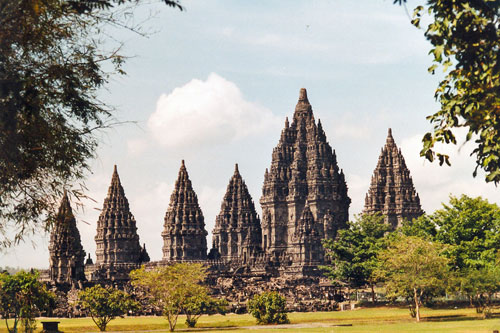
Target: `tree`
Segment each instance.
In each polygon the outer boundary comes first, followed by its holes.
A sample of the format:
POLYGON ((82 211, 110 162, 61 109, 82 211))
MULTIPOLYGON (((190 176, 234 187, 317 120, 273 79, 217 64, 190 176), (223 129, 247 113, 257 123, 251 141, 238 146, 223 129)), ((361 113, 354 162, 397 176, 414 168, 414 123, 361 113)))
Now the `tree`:
POLYGON ((496 263, 492 263, 479 268, 470 268, 461 270, 459 275, 456 279, 454 289, 468 296, 471 303, 476 309, 476 313, 482 313, 484 319, 491 317, 491 308, 492 304, 491 299, 493 294, 500 291, 500 266, 496 263))
MULTIPOLYGON (((184 310, 190 311, 193 299, 193 297, 202 297, 207 294, 207 288, 201 284, 206 276, 206 269, 202 264, 190 263, 178 263, 176 264, 157 268, 147 272, 144 267, 130 272, 131 282, 133 286, 144 290, 152 304, 161 308, 169 323, 169 327, 170 331, 174 331, 179 314, 184 310)), ((194 320, 193 315, 190 320, 194 320)))
POLYGON ((410 312, 414 310, 417 322, 420 321, 420 308, 422 304, 422 300, 424 296, 430 297, 441 294, 445 291, 449 277, 448 260, 443 254, 444 246, 438 243, 412 236, 407 236, 401 235, 392 239, 387 248, 381 251, 379 255, 379 265, 374 273, 384 281, 388 297, 402 297, 412 299, 413 304, 410 308, 410 312))
POLYGON ((88 311, 92 319, 100 331, 105 331, 109 322, 117 317, 123 317, 128 311, 133 311, 137 308, 137 304, 126 292, 110 287, 103 287, 97 283, 95 286, 80 291, 78 295, 78 304, 84 309, 88 311))
POLYGON ((41 312, 49 310, 55 306, 55 297, 43 284, 38 281, 39 272, 29 272, 21 271, 13 275, 3 272, 0 273, 0 314, 5 320, 8 332, 18 332, 18 325, 20 320, 25 332, 34 332, 36 325, 35 316, 41 312), (13 326, 9 327, 8 318, 13 318, 13 326))
POLYGON ((375 303, 375 297, 374 286, 376 282, 373 272, 377 264, 377 254, 383 247, 385 234, 392 230, 391 226, 384 222, 384 216, 378 213, 376 214, 365 214, 357 217, 355 222, 348 222, 348 227, 339 231, 336 239, 329 239, 324 241, 323 245, 326 251, 327 258, 330 260, 331 265, 321 267, 327 271, 326 275, 333 281, 339 281, 346 284, 351 288, 355 289, 369 285, 372 290, 372 299, 375 303))
POLYGON ((443 209, 437 210, 431 215, 431 219, 436 226, 435 240, 445 244, 449 245, 445 253, 450 261, 450 268, 456 273, 457 277, 454 290, 468 296, 471 302, 476 308, 479 313, 483 313, 486 318, 490 313, 490 295, 498 291, 500 279, 498 260, 500 252, 500 207, 480 197, 474 198, 463 195, 459 198, 451 196, 449 204, 443 204, 443 209))
POLYGON ((434 240, 437 232, 436 224, 432 221, 429 215, 424 214, 415 219, 411 220, 412 221, 407 220, 403 220, 401 228, 398 231, 402 234, 408 236, 413 236, 422 238, 427 239, 434 240))
MULTIPOLYGON (((107 53, 103 44, 107 24, 132 28, 126 23, 132 10, 108 10, 115 5, 122 5, 129 2, 135 6, 139 1, 113 0, 0 0, 0 235, 0 246, 7 246, 22 239, 27 232, 32 232, 41 227, 49 228, 57 210, 57 204, 65 186, 82 180, 85 172, 89 167, 88 160, 94 156, 98 142, 95 131, 109 126, 111 122, 112 108, 98 99, 97 92, 105 86, 110 76, 116 73, 123 74, 122 65, 125 59, 119 52, 120 45, 107 53), (7 236, 7 231, 16 233, 13 238, 7 236)), ((84 185, 78 187, 71 192, 78 197, 83 196, 84 185)), ((177 1, 164 0, 167 5, 181 8, 177 1)))
MULTIPOLYGON (((466 141, 474 140, 475 148, 472 153, 476 158, 476 168, 472 175, 476 176, 478 168, 482 168, 486 173, 486 181, 498 184, 500 180, 500 100, 498 94, 500 87, 500 63, 499 59, 500 35, 499 25, 500 1, 496 0, 471 1, 467 0, 427 0, 427 6, 419 6, 415 9, 413 23, 416 27, 420 27, 421 19, 426 10, 433 20, 426 28, 425 35, 432 45, 433 65, 428 69, 433 75, 440 66, 446 74, 436 89, 435 97, 441 104, 440 110, 427 118, 435 126, 432 132, 424 135, 421 155, 432 161, 437 157, 441 165, 445 163, 450 164, 449 156, 435 151, 435 144, 439 142, 456 144, 455 130, 462 127, 467 129, 466 141)), ((394 3, 402 4, 407 0, 394 0, 394 3)))
POLYGON ((211 297, 205 293, 201 293, 187 298, 186 302, 182 305, 182 311, 186 316, 186 323, 188 327, 193 328, 196 324, 198 320, 203 314, 212 315, 217 314, 221 314, 225 315, 228 302, 224 299, 219 300, 211 297))
POLYGON ((480 197, 474 198, 463 195, 459 197, 450 196, 449 204, 444 204, 442 209, 436 210, 433 214, 416 219, 412 224, 404 225, 401 229, 402 234, 422 237, 439 242, 447 246, 443 253, 449 260, 449 267, 455 276, 450 287, 452 291, 458 292, 469 297, 472 306, 474 305, 479 312, 484 311, 486 317, 489 311, 489 296, 498 290, 498 257, 500 253, 500 207, 480 197))
POLYGON ((286 301, 285 297, 281 295, 278 292, 274 291, 272 292, 265 292, 261 294, 256 294, 248 303, 248 309, 249 313, 256 318, 258 324, 283 324, 290 323, 286 313, 286 301))
POLYGON ((435 211, 431 218, 437 228, 435 239, 441 243, 451 245, 445 252, 450 259, 451 269, 458 270, 465 268, 479 268, 484 266, 489 263, 494 263, 500 250, 500 206, 491 203, 481 197, 473 198, 463 195, 459 198, 450 196, 449 205, 443 204, 443 209, 435 211))

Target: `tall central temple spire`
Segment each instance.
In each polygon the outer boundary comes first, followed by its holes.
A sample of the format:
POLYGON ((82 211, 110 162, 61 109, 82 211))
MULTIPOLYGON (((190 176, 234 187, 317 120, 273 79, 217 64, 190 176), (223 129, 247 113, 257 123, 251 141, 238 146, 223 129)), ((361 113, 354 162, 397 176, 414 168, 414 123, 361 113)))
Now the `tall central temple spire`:
POLYGON ((164 241, 163 252, 163 260, 170 261, 202 260, 206 259, 207 251, 206 233, 203 214, 199 206, 197 196, 192 187, 185 165, 184 160, 182 161, 175 187, 170 199, 170 203, 164 219, 164 229, 162 236, 164 241))
POLYGON ((350 202, 343 172, 338 167, 335 153, 327 141, 321 123, 316 124, 308 98, 306 89, 301 88, 291 125, 286 121, 277 146, 273 149, 271 167, 266 173, 260 202, 262 207, 263 250, 273 256, 288 255, 294 263, 305 264, 322 261, 323 252, 320 239, 335 237, 337 229, 346 227, 350 202), (308 237, 304 244, 304 234, 308 237), (307 212, 303 212, 307 204, 307 212), (306 248, 300 249, 305 244, 306 248))

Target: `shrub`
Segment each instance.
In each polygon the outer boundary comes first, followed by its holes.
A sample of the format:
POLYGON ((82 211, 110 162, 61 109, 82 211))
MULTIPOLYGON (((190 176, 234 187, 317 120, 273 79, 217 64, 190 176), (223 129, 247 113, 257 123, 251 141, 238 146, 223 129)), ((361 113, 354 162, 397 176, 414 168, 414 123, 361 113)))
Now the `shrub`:
POLYGON ((290 323, 286 313, 286 302, 285 297, 281 295, 277 292, 264 292, 264 293, 256 295, 248 302, 249 313, 253 315, 257 320, 257 324, 283 324, 290 323))

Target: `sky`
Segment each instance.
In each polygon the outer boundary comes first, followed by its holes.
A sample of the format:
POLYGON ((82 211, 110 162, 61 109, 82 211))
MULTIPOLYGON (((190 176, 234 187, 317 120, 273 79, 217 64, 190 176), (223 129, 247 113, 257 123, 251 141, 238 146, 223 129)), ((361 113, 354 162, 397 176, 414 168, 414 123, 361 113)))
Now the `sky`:
MULTIPOLYGON (((481 196, 500 205, 499 188, 484 182, 484 173, 472 178, 476 160, 470 156, 473 146, 459 141, 459 145, 441 148, 450 154, 452 167, 442 167, 425 161, 419 156, 422 135, 433 128, 425 118, 440 108, 433 98, 440 76, 427 73, 432 59, 428 54, 430 47, 421 30, 411 26, 408 14, 420 1, 409 1, 408 9, 393 4, 393 0, 243 1, 204 1, 182 0, 185 11, 174 10, 160 3, 145 5, 135 11, 137 20, 155 14, 145 25, 153 34, 146 38, 123 31, 117 31, 117 38, 126 42, 123 51, 130 56, 125 65, 126 76, 112 78, 107 89, 101 92, 101 99, 116 107, 115 120, 125 123, 98 134, 101 144, 86 181, 89 196, 94 199, 85 201, 83 209, 73 206, 85 251, 95 260, 95 237, 97 221, 116 164, 132 213, 135 217, 141 243, 145 243, 152 260, 160 260, 164 218, 182 158, 185 163, 205 217, 209 248, 211 243, 211 231, 236 162, 260 213, 259 202, 265 169, 270 166, 272 149, 277 145, 286 117, 292 117, 300 88, 305 87, 316 119, 320 119, 331 146, 336 150, 339 167, 344 170, 351 200, 350 216, 360 213, 373 171, 390 126, 397 144, 401 148, 424 210, 428 213, 440 208, 450 195, 481 196)), ((0 252, 0 266, 48 268, 48 234, 36 234, 27 238, 25 243, 0 252)))

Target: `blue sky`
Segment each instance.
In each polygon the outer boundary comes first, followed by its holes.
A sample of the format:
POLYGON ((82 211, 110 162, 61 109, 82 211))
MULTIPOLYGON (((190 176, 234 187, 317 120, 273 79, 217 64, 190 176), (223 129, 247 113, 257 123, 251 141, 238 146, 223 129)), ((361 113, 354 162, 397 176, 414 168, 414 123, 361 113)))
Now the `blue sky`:
MULTIPOLYGON (((430 46, 423 36, 423 31, 413 27, 404 8, 393 4, 391 0, 283 1, 184 1, 185 11, 174 10, 158 4, 143 6, 136 12, 138 20, 152 12, 157 14, 146 26, 155 33, 147 39, 121 31, 119 37, 125 41, 124 53, 132 56, 125 65, 127 76, 113 78, 107 90, 102 92, 102 98, 116 107, 115 117, 119 121, 134 121, 99 134, 102 143, 86 183, 91 197, 97 200, 85 202, 85 208, 76 212, 84 248, 95 260, 95 231, 97 219, 116 163, 132 212, 136 219, 141 242, 145 242, 152 260, 161 259, 163 220, 180 164, 184 159, 205 216, 206 229, 211 232, 227 184, 237 162, 260 213, 259 201, 265 168, 270 166, 272 148, 277 144, 286 116, 291 118, 301 86, 307 89, 316 119, 321 119, 329 141, 337 153, 338 163, 346 174, 351 200, 351 216, 360 212, 372 173, 389 127, 404 155, 425 211, 431 213, 451 194, 481 195, 499 204, 498 188, 483 181, 483 175, 473 178, 474 159, 469 156, 471 145, 444 148, 452 155, 452 168, 429 164, 418 156, 421 136, 431 128, 425 117, 439 108, 433 97, 439 78, 426 73, 432 58, 428 54, 430 46)), ((48 267, 48 235, 35 235, 22 244, 0 255, 0 266, 48 267)), ((409 13, 419 2, 410 0, 408 7, 409 13)))

